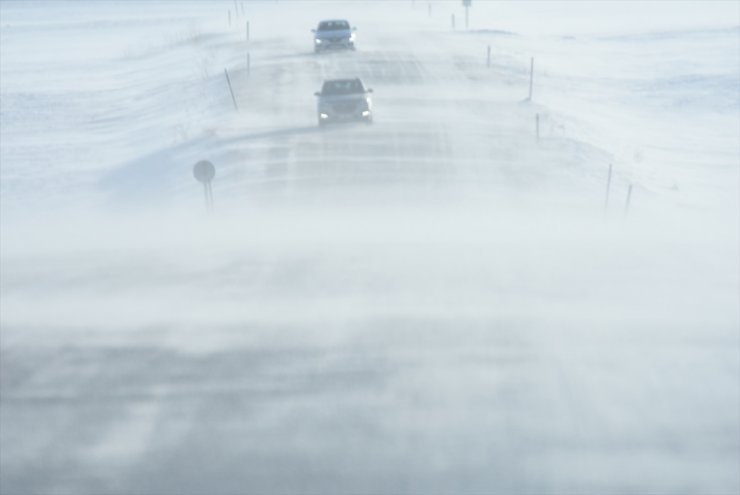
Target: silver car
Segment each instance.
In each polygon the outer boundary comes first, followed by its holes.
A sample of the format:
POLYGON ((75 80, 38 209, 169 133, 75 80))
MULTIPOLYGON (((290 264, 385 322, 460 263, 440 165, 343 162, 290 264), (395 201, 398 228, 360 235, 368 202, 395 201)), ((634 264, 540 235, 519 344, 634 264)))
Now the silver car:
POLYGON ((325 20, 320 22, 317 28, 312 30, 314 34, 314 50, 317 54, 322 51, 336 49, 355 49, 356 28, 351 26, 347 20, 325 20))
POLYGON ((369 94, 374 91, 366 87, 358 77, 353 79, 337 79, 324 81, 321 92, 314 93, 318 98, 318 124, 322 126, 329 123, 353 121, 360 121, 370 124, 373 120, 372 102, 369 94))

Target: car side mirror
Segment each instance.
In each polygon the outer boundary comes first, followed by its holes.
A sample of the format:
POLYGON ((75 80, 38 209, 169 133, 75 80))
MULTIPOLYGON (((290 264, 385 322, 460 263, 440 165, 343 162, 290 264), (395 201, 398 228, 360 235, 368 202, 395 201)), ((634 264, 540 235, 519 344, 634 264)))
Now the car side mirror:
POLYGON ((314 33, 316 32, 316 29, 311 29, 311 32, 314 33))
POLYGON ((352 31, 356 31, 357 29, 357 27, 352 27, 352 31))
POLYGON ((369 88, 365 91, 368 93, 373 93, 373 89, 371 88, 369 88))
POLYGON ((315 91, 314 96, 321 96, 321 92, 316 92, 315 91))

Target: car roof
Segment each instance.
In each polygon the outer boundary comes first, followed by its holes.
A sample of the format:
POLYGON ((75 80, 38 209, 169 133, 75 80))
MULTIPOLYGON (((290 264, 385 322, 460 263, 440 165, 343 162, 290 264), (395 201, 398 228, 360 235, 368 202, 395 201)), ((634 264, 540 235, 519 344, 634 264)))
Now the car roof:
POLYGON ((355 77, 353 78, 343 78, 329 79, 324 81, 324 83, 337 82, 357 81, 358 81, 362 82, 360 78, 359 77, 355 77))
POLYGON ((319 21, 318 26, 321 27, 322 25, 333 24, 345 24, 349 28, 350 24, 348 20, 344 19, 330 19, 326 20, 323 20, 319 21))

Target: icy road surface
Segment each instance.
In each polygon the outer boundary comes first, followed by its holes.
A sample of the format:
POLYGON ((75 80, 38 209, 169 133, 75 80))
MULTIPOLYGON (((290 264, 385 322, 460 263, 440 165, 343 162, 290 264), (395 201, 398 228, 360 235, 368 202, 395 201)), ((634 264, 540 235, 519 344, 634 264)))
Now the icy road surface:
POLYGON ((740 4, 733 2, 474 2, 467 31, 460 1, 318 2, 246 2, 0 2, 0 493, 5 494, 501 494, 736 494, 740 489, 740 138, 740 4), (314 94, 325 78, 357 76, 374 89, 375 123, 317 129, 314 94), (313 54, 310 29, 322 18, 345 18, 358 28, 358 52, 313 54), (192 177, 192 165, 205 158, 216 164, 215 214, 205 215, 201 187, 192 177), (531 56, 535 58, 534 98, 527 102, 531 56), (223 69, 228 70, 239 109, 234 109, 223 69), (614 165, 609 198, 605 197, 609 164, 614 165))

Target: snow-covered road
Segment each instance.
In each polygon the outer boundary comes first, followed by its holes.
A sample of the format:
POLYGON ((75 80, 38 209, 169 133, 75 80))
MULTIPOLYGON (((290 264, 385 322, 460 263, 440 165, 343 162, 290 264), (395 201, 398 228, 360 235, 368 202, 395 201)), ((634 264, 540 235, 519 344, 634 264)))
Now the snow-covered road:
POLYGON ((459 1, 280 2, 0 2, 0 264, 0 492, 10 494, 450 493, 463 494, 732 494, 740 490, 740 192, 740 6, 732 2, 474 2, 468 31, 459 1), (314 93, 326 77, 359 76, 374 90, 375 124, 317 128, 314 93), (310 30, 319 19, 346 16, 358 29, 358 51, 314 55, 310 30), (191 166, 204 158, 216 164, 215 214, 207 215, 191 166), (530 57, 535 57, 534 99, 527 102, 530 57), (228 69, 240 111, 233 108, 223 70, 228 69), (607 209, 604 194, 609 163, 614 170, 607 209), (633 187, 629 215, 624 209, 629 184, 633 187))

